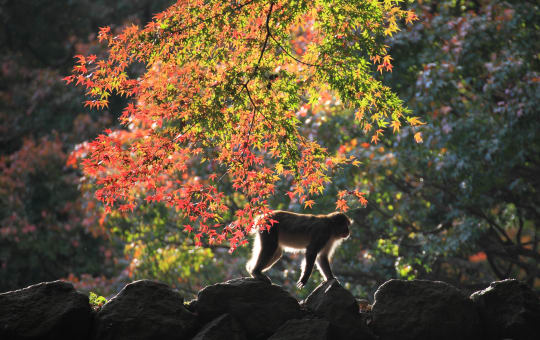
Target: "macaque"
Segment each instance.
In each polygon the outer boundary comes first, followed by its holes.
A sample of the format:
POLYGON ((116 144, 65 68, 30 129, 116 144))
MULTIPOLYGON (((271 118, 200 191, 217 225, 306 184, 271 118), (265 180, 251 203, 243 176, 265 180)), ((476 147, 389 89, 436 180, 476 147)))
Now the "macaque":
POLYGON ((298 288, 303 288, 311 275, 315 261, 319 270, 327 282, 335 278, 330 267, 330 260, 334 251, 339 244, 350 235, 349 226, 354 222, 343 213, 337 212, 326 215, 299 214, 285 211, 276 210, 266 217, 266 223, 271 226, 269 231, 256 230, 251 259, 245 267, 253 278, 271 283, 270 278, 261 272, 268 270, 281 258, 283 250, 295 252, 305 252, 305 258, 302 265, 302 274, 297 284, 298 288), (271 220, 277 221, 272 226, 271 220))

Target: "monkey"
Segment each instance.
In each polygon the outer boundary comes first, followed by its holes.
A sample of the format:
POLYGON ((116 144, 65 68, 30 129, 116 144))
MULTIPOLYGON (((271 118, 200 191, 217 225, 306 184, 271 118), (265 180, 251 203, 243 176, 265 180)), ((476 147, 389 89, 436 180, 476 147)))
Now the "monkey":
POLYGON ((269 277, 262 273, 270 268, 281 258, 283 251, 297 251, 304 252, 305 256, 302 266, 302 274, 297 283, 297 288, 304 288, 312 272, 315 261, 319 271, 327 281, 335 279, 330 266, 330 261, 334 251, 341 242, 349 237, 350 233, 349 227, 354 221, 342 212, 336 212, 325 215, 300 214, 286 211, 275 210, 267 216, 258 216, 255 223, 257 225, 260 219, 265 218, 268 224, 272 225, 272 220, 276 221, 269 230, 254 230, 255 236, 252 256, 246 266, 247 270, 252 277, 270 283, 269 277))

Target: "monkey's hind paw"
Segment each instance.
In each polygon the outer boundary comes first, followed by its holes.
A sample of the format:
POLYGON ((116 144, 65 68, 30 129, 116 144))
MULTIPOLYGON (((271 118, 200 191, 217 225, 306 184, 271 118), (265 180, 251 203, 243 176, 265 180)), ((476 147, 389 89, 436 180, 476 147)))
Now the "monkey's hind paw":
POLYGON ((254 274, 253 277, 258 280, 261 281, 265 282, 269 284, 273 284, 272 283, 269 277, 263 274, 254 274))

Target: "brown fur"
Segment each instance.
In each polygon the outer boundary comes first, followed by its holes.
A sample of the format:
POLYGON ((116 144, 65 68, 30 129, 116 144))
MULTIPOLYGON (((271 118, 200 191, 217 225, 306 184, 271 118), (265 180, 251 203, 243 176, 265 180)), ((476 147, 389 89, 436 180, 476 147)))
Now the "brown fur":
POLYGON ((278 221, 267 231, 256 231, 251 260, 247 263, 246 268, 252 277, 265 281, 270 282, 269 278, 262 273, 270 268, 281 258, 283 250, 306 252, 302 267, 302 275, 297 285, 301 288, 306 284, 311 274, 315 261, 317 262, 317 267, 326 280, 334 279, 329 263, 335 249, 343 240, 349 236, 349 226, 354 222, 344 214, 336 212, 326 215, 301 214, 276 210, 266 217, 266 223, 270 225, 270 219, 278 221))

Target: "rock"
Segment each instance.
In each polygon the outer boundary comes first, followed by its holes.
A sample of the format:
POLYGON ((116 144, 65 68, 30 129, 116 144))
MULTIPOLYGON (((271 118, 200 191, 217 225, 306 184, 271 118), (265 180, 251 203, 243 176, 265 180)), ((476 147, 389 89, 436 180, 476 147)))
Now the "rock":
POLYGON ((202 319, 208 321, 226 313, 231 314, 241 325, 246 332, 249 339, 266 339, 288 320, 301 318, 303 314, 297 301, 288 293, 278 286, 269 284, 261 281, 249 278, 242 278, 212 285, 205 288, 199 292, 196 306, 197 312, 202 319))
POLYGON ((96 317, 93 335, 93 339, 100 340, 112 339, 116 340, 171 339, 185 339, 193 336, 197 323, 195 315, 187 310, 184 306, 182 296, 165 284, 147 280, 140 280, 127 285, 114 297, 105 304, 99 311, 96 317))
POLYGON ((359 309, 360 312, 369 313, 371 312, 372 306, 367 299, 357 299, 357 302, 359 309))
POLYGON ((476 292, 470 296, 478 308, 480 315, 486 334, 486 339, 503 339, 508 338, 518 340, 531 340, 540 338, 540 298, 525 284, 514 279, 492 282, 489 287, 481 291, 476 292))
POLYGON ((330 280, 319 285, 308 297, 304 302, 304 306, 319 316, 331 322, 331 339, 374 339, 375 337, 367 326, 364 318, 359 312, 359 307, 355 298, 350 292, 341 286, 337 280, 330 280))
POLYGON ((382 340, 391 339, 401 339, 405 340, 412 339, 463 340, 472 339, 476 340, 482 338, 479 316, 474 305, 470 299, 456 288, 444 282, 417 280, 410 281, 398 280, 390 280, 381 285, 375 294, 375 300, 372 311, 373 320, 371 326, 374 331, 382 340))
POLYGON ((324 340, 331 339, 329 336, 330 323, 328 321, 321 319, 294 319, 288 321, 277 330, 268 340, 324 340))
POLYGON ((189 301, 184 303, 184 307, 189 311, 193 313, 196 313, 196 308, 197 300, 195 299, 189 301))
POLYGON ((60 281, 54 281, 33 285, 23 289, 0 294, 0 339, 8 339, 12 340, 23 339, 42 339, 46 340, 51 339, 59 340, 66 339, 87 339, 91 325, 92 311, 89 303, 88 296, 76 291, 71 283, 60 281))
POLYGON ((224 339, 231 340, 246 340, 245 333, 241 328, 238 322, 229 314, 223 314, 223 315, 215 319, 203 327, 192 340, 220 340, 224 339))

